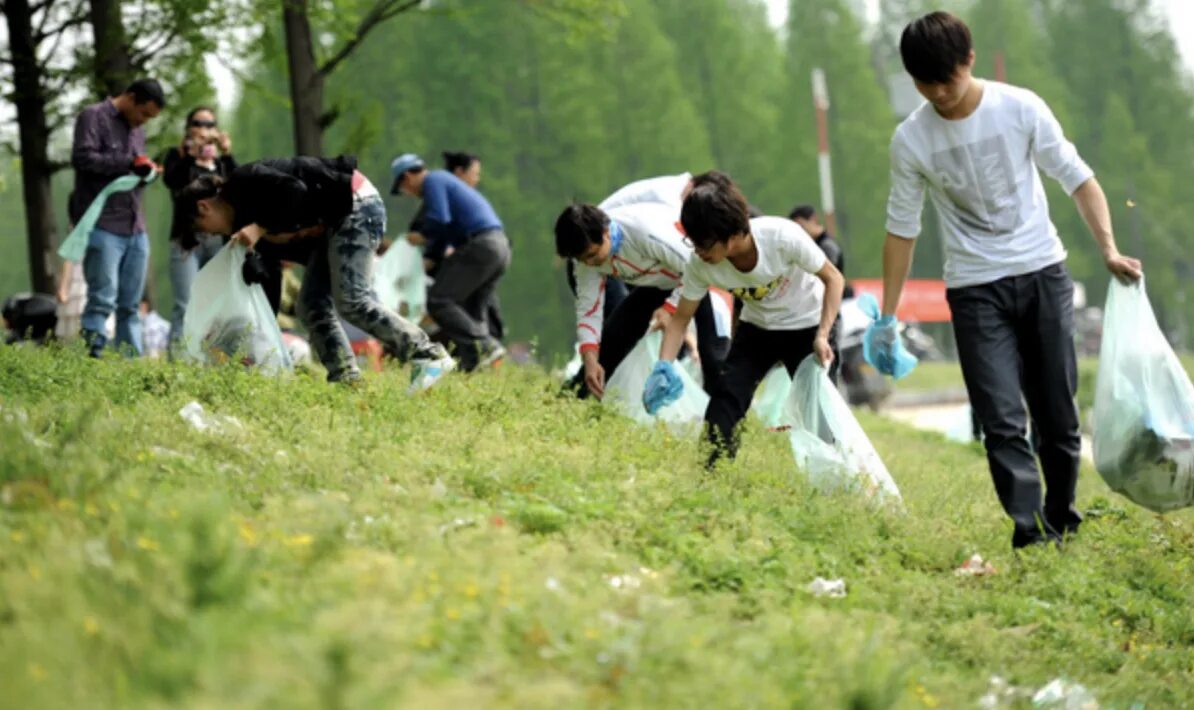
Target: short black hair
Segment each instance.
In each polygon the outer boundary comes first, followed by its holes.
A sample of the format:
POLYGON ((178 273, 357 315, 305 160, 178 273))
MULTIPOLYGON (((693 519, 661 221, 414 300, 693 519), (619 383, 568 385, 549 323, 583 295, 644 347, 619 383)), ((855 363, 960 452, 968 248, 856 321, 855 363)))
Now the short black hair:
POLYGON ((793 208, 789 214, 789 219, 793 220, 798 219, 813 219, 816 215, 816 210, 812 205, 802 204, 793 208))
POLYGON ((223 177, 216 175, 203 175, 190 183, 176 194, 174 201, 174 210, 185 225, 192 225, 198 215, 198 201, 206 199, 210 199, 218 196, 226 181, 223 177))
POLYGON ((725 243, 733 236, 750 232, 749 207, 746 199, 732 180, 723 186, 705 180, 698 182, 699 176, 693 180, 696 185, 685 200, 681 212, 681 224, 687 237, 696 247, 707 249, 717 243, 725 243))
POLYGON ((610 223, 609 217, 597 207, 587 204, 572 204, 565 208, 557 218, 554 229, 557 253, 560 257, 570 259, 579 258, 592 244, 599 244, 603 241, 605 231, 610 223))
POLYGON ((452 173, 458 170, 467 170, 471 167, 473 163, 480 160, 479 156, 470 153, 464 152, 444 151, 442 154, 445 165, 445 169, 452 173))
POLYGON ((124 93, 133 95, 135 105, 141 105, 151 101, 156 104, 161 109, 166 108, 167 104, 163 89, 159 82, 153 79, 138 79, 130 84, 124 93))
POLYGON ((917 81, 928 84, 946 83, 951 79, 958 67, 967 63, 974 46, 970 30, 964 22, 950 13, 938 11, 926 15, 910 23, 903 31, 900 41, 900 51, 905 70, 917 81))

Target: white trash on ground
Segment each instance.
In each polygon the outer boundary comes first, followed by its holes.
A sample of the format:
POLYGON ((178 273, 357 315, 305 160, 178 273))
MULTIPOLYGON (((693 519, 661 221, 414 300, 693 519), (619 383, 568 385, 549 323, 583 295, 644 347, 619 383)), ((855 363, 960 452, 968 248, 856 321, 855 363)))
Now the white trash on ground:
POLYGON ((1033 708, 1047 708, 1053 710, 1098 710, 1099 704, 1093 694, 1081 684, 1070 682, 1059 677, 1040 689, 1032 698, 1033 708))
POLYGON ((198 401, 191 401, 179 410, 179 415, 195 429, 202 432, 210 431, 217 433, 223 433, 242 430, 243 426, 239 420, 230 416, 207 413, 198 401))
POLYGON ((815 487, 822 490, 859 488, 866 496, 886 500, 901 501, 899 490, 887 469, 841 395, 829 379, 827 370, 818 363, 814 355, 809 355, 797 369, 785 407, 783 423, 791 426, 789 437, 797 464, 808 476, 815 487))
POLYGON ((662 339, 661 332, 655 331, 648 334, 639 341, 606 382, 603 404, 612 408, 640 423, 648 424, 657 420, 682 429, 702 423, 710 398, 682 366, 674 368, 684 385, 684 391, 677 401, 663 407, 653 416, 648 414, 642 403, 642 396, 645 384, 657 361, 662 339))
POLYGON ((844 598, 847 594, 844 580, 840 579, 829 580, 818 576, 806 588, 807 591, 817 597, 844 598))
POLYGON ((1110 488, 1154 512, 1165 512, 1194 505, 1194 386, 1158 325, 1142 281, 1128 286, 1113 279, 1107 297, 1093 412, 1093 450, 1096 469, 1110 488))
POLYGON ((989 562, 984 560, 981 555, 976 553, 972 556, 958 568, 954 572, 955 576, 989 576, 997 573, 996 568, 989 562))
POLYGON ((230 242, 198 272, 194 279, 183 325, 183 335, 187 358, 200 363, 219 364, 235 359, 268 372, 291 370, 293 366, 289 350, 284 342, 274 314, 260 284, 246 285, 242 273, 246 253, 245 246, 230 242))

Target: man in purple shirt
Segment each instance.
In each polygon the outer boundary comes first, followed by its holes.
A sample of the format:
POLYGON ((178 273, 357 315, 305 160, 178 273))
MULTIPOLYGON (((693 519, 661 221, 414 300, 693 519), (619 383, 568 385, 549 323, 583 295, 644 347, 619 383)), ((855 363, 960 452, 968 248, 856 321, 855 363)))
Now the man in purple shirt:
MULTIPOLYGON (((142 202, 142 186, 130 192, 111 194, 89 238, 83 264, 88 290, 87 302, 81 320, 82 335, 94 357, 98 357, 105 347, 104 324, 110 313, 116 312, 116 346, 128 344, 138 356, 143 352, 139 304, 144 288, 149 252, 142 202)), ((75 187, 69 207, 71 221, 77 221, 99 193, 112 181, 130 173, 146 176, 151 172, 160 170, 145 154, 144 124, 157 116, 166 104, 162 88, 156 80, 142 79, 134 82, 120 95, 86 107, 76 118, 70 163, 75 170, 75 187)))

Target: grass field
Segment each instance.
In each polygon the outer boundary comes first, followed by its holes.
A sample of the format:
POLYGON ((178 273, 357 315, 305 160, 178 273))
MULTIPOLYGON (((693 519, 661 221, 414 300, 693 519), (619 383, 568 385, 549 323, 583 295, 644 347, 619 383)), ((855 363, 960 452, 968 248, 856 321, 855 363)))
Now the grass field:
POLYGON ((1111 494, 1094 473, 1084 475, 1079 498, 1089 522, 1063 553, 1041 548, 1015 559, 981 452, 863 414, 861 420, 903 491, 905 511, 874 508, 856 496, 814 494, 793 468, 784 437, 750 425, 739 461, 707 475, 692 441, 632 425, 594 404, 560 398, 548 377, 533 369, 454 378, 418 397, 406 397, 401 371, 389 372, 352 391, 305 377, 271 380, 230 368, 203 371, 153 362, 87 361, 76 352, 0 349, 0 707, 242 708, 636 707, 973 708, 994 674, 1036 689, 1058 675, 1084 683, 1107 708, 1166 708, 1194 704, 1194 519, 1187 513, 1156 517, 1111 494), (190 400, 243 423, 220 432, 196 430, 177 414, 190 400), (816 576, 845 579, 846 599, 814 598, 804 588, 816 576), (962 579, 953 570, 976 551, 993 561, 997 575, 962 579))

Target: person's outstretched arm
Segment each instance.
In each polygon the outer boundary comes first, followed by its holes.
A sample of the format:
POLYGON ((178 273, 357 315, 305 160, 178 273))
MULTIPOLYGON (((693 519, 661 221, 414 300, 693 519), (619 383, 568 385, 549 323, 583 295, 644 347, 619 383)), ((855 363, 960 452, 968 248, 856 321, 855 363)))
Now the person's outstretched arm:
POLYGON ((1140 260, 1120 254, 1114 238, 1109 208, 1104 191, 1096 178, 1091 176, 1072 195, 1079 212, 1099 247, 1104 263, 1111 274, 1122 281, 1129 282, 1139 280, 1142 275, 1142 265, 1140 260))

